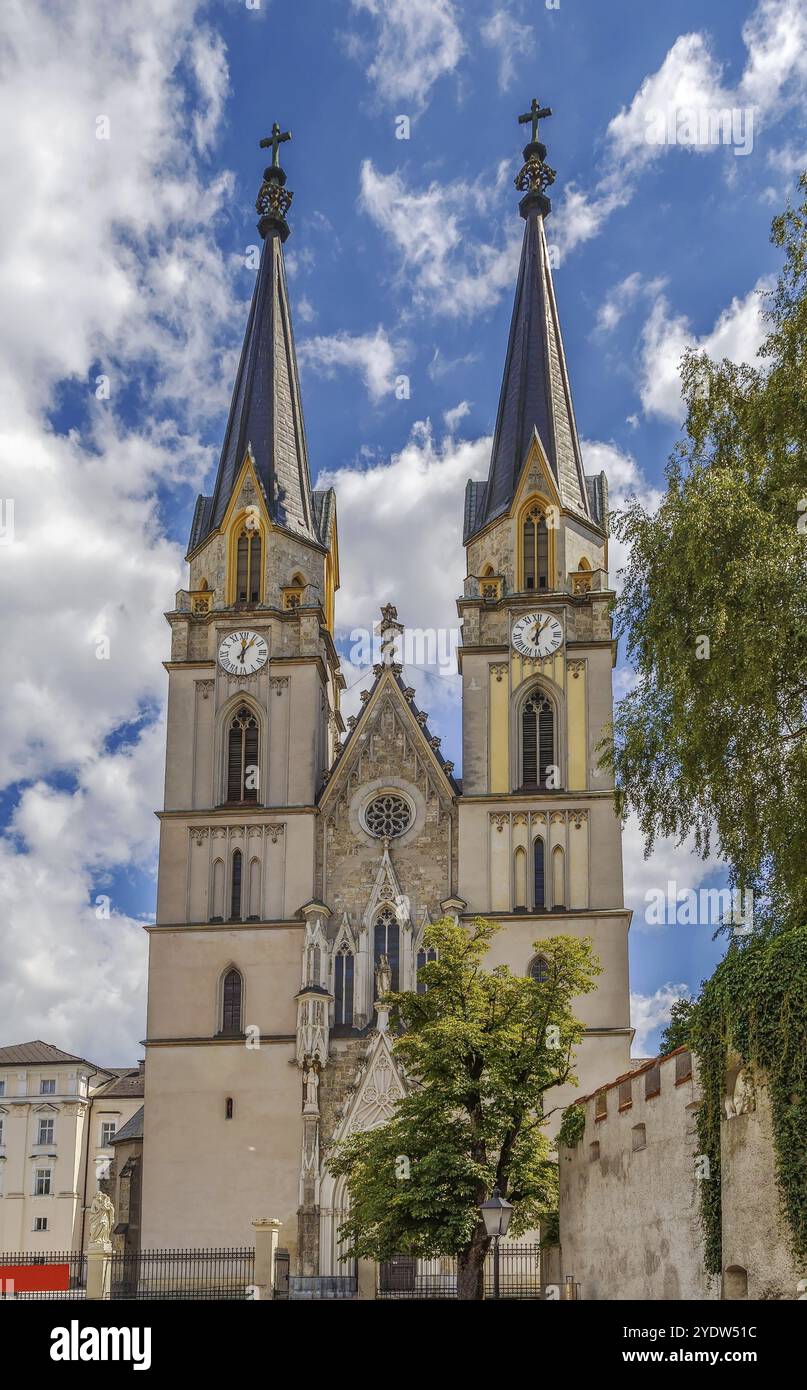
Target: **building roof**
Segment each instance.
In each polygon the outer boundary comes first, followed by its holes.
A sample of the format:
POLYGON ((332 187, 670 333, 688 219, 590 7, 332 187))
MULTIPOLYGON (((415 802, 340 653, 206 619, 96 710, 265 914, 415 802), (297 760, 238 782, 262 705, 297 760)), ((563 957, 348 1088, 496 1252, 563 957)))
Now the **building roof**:
POLYGON ((144 1106, 141 1106, 117 1132, 110 1143, 115 1144, 138 1139, 144 1139, 144 1106))
POLYGON ((0 1066, 29 1066, 41 1064, 53 1064, 63 1062, 80 1063, 96 1070, 109 1073, 110 1069, 101 1067, 89 1060, 66 1052, 48 1043, 38 1040, 0 1048, 0 1066))
POLYGON ((597 1096, 618 1086, 627 1080, 631 1080, 658 1065, 665 1063, 680 1054, 691 1050, 683 1045, 667 1053, 650 1058, 632 1059, 629 1070, 621 1074, 613 1080, 598 1087, 592 1092, 577 1099, 572 1103, 578 1105, 584 1105, 597 1096))
POLYGON ((213 494, 197 499, 191 530, 189 554, 222 523, 247 454, 251 454, 269 516, 277 524, 316 543, 328 545, 328 533, 323 526, 323 513, 333 505, 325 492, 315 501, 312 493, 298 371, 282 248, 288 229, 284 221, 262 218, 258 228, 265 238, 231 402, 213 494))
POLYGON ((144 1095, 144 1072, 141 1067, 114 1069, 115 1074, 111 1080, 98 1088, 94 1095, 93 1099, 130 1098, 136 1098, 144 1095))

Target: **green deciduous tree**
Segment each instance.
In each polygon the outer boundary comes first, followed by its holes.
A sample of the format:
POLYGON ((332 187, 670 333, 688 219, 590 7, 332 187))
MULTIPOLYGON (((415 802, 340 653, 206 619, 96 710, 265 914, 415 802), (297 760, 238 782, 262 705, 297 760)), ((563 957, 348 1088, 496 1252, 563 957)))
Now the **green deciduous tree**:
POLYGON ((616 624, 638 673, 638 686, 616 706, 612 757, 621 812, 636 811, 649 849, 657 836, 695 834, 698 850, 708 854, 712 832, 738 886, 755 890, 772 920, 796 922, 807 919, 807 418, 807 175, 801 177, 805 202, 774 220, 771 240, 784 251, 784 266, 776 288, 764 300, 769 332, 756 366, 711 361, 704 353, 688 352, 681 372, 686 414, 685 436, 667 465, 668 492, 654 515, 633 498, 613 525, 617 535, 631 547, 624 588, 616 607, 616 624))
POLYGON ((392 1026, 401 1028, 393 1049, 411 1085, 389 1122, 370 1132, 350 1136, 327 1158, 331 1172, 347 1175, 351 1212, 340 1230, 345 1254, 382 1260, 401 1253, 416 1256, 457 1254, 459 1298, 482 1298, 484 1261, 490 1242, 478 1209, 496 1184, 513 1205, 512 1234, 532 1228, 557 1205, 557 1174, 545 1128, 552 1110, 544 1106, 547 1091, 574 1080, 573 1051, 585 1031, 571 1011, 574 998, 593 989, 599 967, 592 957, 590 941, 558 936, 535 944, 547 961, 546 978, 539 982, 514 975, 504 965, 486 971, 483 960, 499 926, 480 919, 469 930, 446 918, 426 930, 426 945, 436 949, 439 957, 419 971, 427 992, 392 994, 392 1026))

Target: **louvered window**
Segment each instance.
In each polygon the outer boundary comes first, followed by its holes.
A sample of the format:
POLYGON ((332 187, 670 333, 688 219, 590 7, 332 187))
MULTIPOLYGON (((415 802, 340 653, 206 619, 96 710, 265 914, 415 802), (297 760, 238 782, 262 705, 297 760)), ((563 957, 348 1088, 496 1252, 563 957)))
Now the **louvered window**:
POLYGON ((528 590, 546 590, 549 586, 549 556, 548 533, 546 519, 540 508, 535 507, 530 510, 523 524, 523 548, 524 588, 528 590))
POLYGON ((257 717, 248 709, 242 706, 233 717, 228 733, 227 802, 257 802, 259 741, 257 717))
POLYGON ((240 534, 237 544, 236 599, 237 603, 258 603, 260 598, 261 552, 261 538, 259 533, 245 529, 240 534))
POLYGON ((242 855, 240 849, 233 852, 232 861, 231 904, 230 919, 241 919, 242 886, 242 855))
POLYGON ((554 716, 551 701, 536 691, 527 701, 522 712, 522 772, 521 785, 527 787, 546 787, 550 769, 555 764, 554 751, 554 716))
POLYGON ((539 837, 534 840, 534 909, 542 909, 545 905, 545 851, 543 838, 539 837))
POLYGON ((374 972, 378 965, 382 954, 387 956, 392 974, 392 992, 399 991, 399 975, 400 957, 399 944, 400 934, 398 922, 393 912, 386 908, 377 918, 374 929, 374 972))
POLYGON ((334 970, 334 994, 335 998, 334 1017, 335 1026, 344 1026, 351 1027, 353 1023, 354 957, 348 946, 344 944, 336 954, 334 970))
POLYGON ((223 1034, 239 1034, 241 1030, 242 979, 238 970, 232 969, 227 972, 223 983, 222 1004, 222 1021, 221 1030, 223 1034))

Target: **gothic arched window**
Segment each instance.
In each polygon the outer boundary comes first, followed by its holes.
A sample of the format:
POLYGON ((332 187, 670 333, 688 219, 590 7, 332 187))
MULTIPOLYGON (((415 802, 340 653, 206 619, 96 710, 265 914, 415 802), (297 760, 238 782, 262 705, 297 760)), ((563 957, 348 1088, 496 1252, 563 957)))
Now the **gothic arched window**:
POLYGON ((242 978, 240 973, 236 968, 229 969, 224 978, 222 988, 222 1006, 221 1033, 228 1035, 239 1035, 242 1031, 241 1015, 242 1011, 242 978))
POLYGON ((533 958, 529 966, 529 975, 532 980, 537 983, 543 983, 549 978, 549 964, 547 958, 543 955, 539 954, 533 958))
POLYGON ((554 738, 554 712, 551 700, 537 689, 528 698, 522 711, 521 785, 525 787, 547 787, 551 768, 555 767, 554 738))
POLYGON ((427 989, 426 983, 421 981, 420 976, 421 968, 430 962, 437 960, 437 952, 435 948, 431 947, 427 948, 421 947, 417 954, 417 980, 416 987, 417 993, 425 993, 427 989))
POLYGON ((240 850, 235 850, 232 856, 231 895, 231 904, 230 919, 241 919, 242 889, 242 855, 240 850))
POLYGON ((545 848, 543 839, 539 835, 534 842, 534 909, 538 910, 544 908, 546 902, 545 889, 545 848))
POLYGON ((353 1023, 354 961, 354 956, 345 942, 337 952, 334 963, 334 1026, 352 1027, 353 1023))
POLYGON ((549 538, 546 517, 540 506, 533 505, 523 519, 523 588, 529 590, 545 590, 549 588, 549 538))
POLYGON ((227 758, 227 802, 256 802, 258 798, 259 771, 258 767, 259 745, 259 734, 257 716, 248 708, 242 705, 235 714, 228 729, 227 758))
POLYGON ((382 911, 376 920, 374 930, 374 949, 373 968, 375 973, 382 953, 387 956, 392 974, 392 992, 399 991, 400 960, 400 931, 398 922, 393 911, 387 908, 382 911))
POLYGON ((256 603, 260 601, 262 550, 261 536, 258 530, 250 530, 245 526, 241 531, 237 541, 236 564, 236 586, 235 599, 237 603, 256 603))

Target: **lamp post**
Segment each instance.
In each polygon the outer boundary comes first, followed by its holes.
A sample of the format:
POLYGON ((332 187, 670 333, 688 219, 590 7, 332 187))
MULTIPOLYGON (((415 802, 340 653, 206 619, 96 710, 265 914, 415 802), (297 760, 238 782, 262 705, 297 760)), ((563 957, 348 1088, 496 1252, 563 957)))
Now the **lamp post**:
POLYGON ((501 1197, 499 1187, 495 1186, 491 1198, 479 1205, 484 1221, 487 1235, 493 1239, 494 1245, 494 1298, 499 1300, 499 1242, 501 1237, 507 1234, 514 1206, 501 1197))

